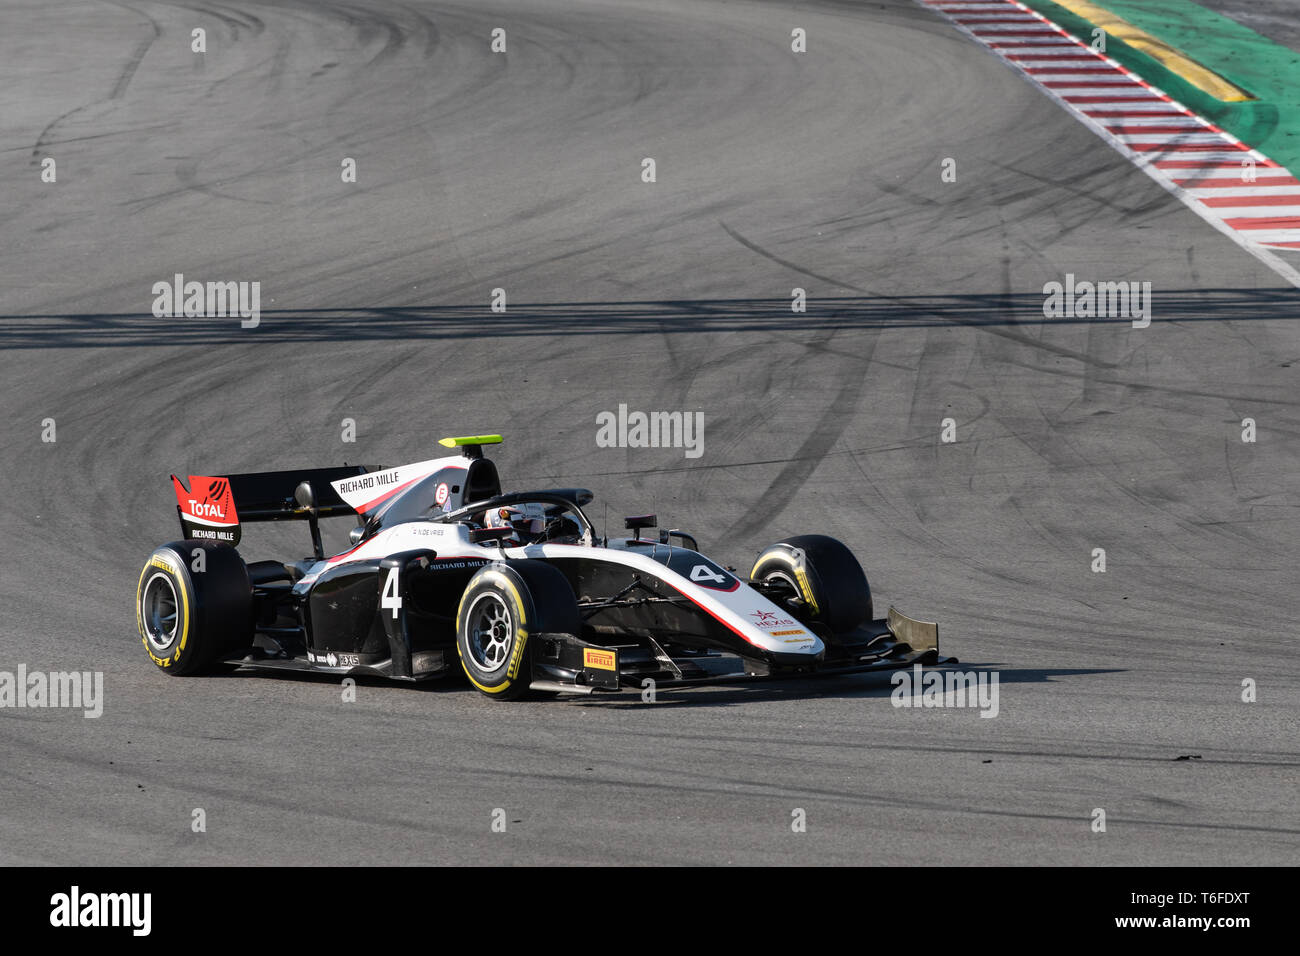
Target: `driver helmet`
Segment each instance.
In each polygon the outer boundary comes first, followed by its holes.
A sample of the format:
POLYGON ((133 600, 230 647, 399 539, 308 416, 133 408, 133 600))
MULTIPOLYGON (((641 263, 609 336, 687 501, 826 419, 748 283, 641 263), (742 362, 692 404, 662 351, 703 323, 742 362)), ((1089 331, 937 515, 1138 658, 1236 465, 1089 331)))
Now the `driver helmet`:
POLYGON ((517 546, 534 542, 541 537, 546 527, 546 521, 542 506, 538 503, 524 503, 517 506, 506 506, 488 509, 485 523, 488 528, 512 528, 514 533, 510 538, 504 539, 502 543, 511 546, 517 546))

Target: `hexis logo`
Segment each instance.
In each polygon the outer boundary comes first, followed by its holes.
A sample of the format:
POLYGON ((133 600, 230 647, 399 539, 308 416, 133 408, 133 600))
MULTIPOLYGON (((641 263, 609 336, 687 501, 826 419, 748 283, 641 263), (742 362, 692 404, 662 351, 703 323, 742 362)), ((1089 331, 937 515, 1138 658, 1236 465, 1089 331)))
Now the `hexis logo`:
POLYGON ((764 610, 757 610, 750 613, 755 619, 756 626, 762 629, 769 630, 780 627, 796 625, 796 621, 773 612, 764 610))

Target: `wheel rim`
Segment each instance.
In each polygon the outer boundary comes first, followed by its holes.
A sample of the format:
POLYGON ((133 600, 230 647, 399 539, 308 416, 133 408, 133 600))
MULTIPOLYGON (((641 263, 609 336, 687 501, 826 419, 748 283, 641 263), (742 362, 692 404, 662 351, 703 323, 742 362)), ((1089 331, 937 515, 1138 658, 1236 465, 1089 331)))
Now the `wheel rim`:
POLYGON ((803 596, 798 584, 792 576, 784 571, 772 571, 765 575, 763 581, 768 584, 777 584, 781 586, 782 592, 780 598, 787 601, 802 600, 803 596))
POLYGON ((175 641, 179 620, 178 600, 175 586, 168 575, 157 571, 146 584, 141 601, 142 617, 146 638, 156 650, 167 651, 175 641))
POLYGON ((487 593, 478 596, 471 605, 467 616, 469 650, 475 663, 481 670, 490 673, 503 669, 508 662, 515 637, 515 629, 512 615, 506 603, 495 594, 487 593))

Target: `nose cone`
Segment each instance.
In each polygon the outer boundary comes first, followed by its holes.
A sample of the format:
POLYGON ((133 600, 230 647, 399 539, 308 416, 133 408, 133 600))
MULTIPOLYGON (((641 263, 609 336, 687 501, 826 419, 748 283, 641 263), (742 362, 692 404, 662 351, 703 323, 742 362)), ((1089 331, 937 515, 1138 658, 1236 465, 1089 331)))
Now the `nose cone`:
POLYGON ((818 663, 825 658, 826 647, 822 640, 806 628, 800 628, 804 634, 781 636, 775 632, 764 635, 774 661, 781 664, 818 663))

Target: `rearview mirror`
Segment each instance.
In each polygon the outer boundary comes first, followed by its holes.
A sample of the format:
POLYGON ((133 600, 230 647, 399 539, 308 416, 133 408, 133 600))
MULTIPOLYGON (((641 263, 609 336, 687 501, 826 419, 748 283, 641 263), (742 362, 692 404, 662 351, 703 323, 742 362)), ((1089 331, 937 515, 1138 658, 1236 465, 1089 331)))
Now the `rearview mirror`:
POLYGON ((699 551, 699 547, 696 538, 688 533, 675 529, 661 529, 660 534, 660 543, 666 544, 670 544, 673 537, 681 540, 683 545, 694 551, 699 551))
POLYGON ((655 527, 657 524, 657 517, 651 513, 646 515, 632 516, 625 517, 625 528, 632 531, 635 537, 639 539, 640 535, 640 531, 648 527, 655 527))

